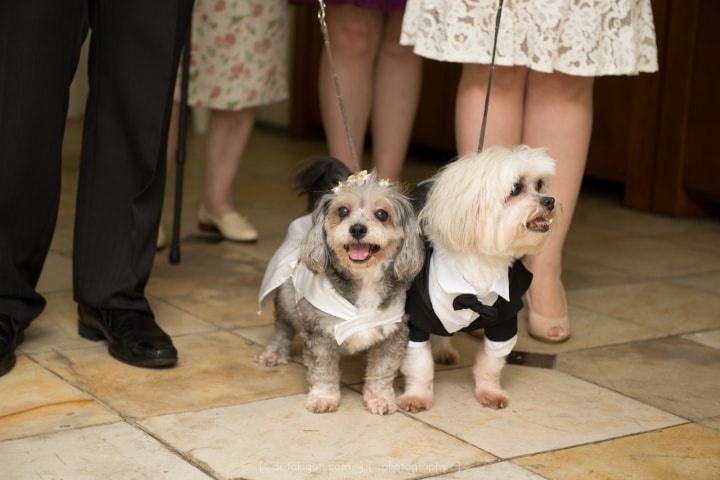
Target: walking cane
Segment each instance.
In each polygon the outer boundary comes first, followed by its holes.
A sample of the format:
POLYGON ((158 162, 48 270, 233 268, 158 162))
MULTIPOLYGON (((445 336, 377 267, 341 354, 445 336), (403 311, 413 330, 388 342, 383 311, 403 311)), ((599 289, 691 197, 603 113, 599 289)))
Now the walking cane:
POLYGON ((180 263, 181 256, 180 249, 180 235, 183 191, 184 175, 184 171, 186 156, 187 132, 188 98, 190 56, 191 37, 192 29, 191 22, 189 22, 185 45, 183 49, 181 61, 182 66, 181 73, 181 84, 180 86, 181 94, 179 110, 178 141, 176 160, 176 175, 173 220, 171 242, 169 256, 169 263, 175 265, 180 263))

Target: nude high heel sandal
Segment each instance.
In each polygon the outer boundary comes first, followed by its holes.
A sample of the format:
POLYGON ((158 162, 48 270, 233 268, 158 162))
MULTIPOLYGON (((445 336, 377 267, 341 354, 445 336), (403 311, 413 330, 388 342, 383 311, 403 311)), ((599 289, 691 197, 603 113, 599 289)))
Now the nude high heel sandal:
MULTIPOLYGON (((528 332, 533 338, 546 343, 559 343, 567 340, 570 335, 570 328, 569 319, 567 314, 561 317, 547 317, 536 312, 533 308, 529 291, 525 295, 528 311, 528 332), (551 336, 550 332, 556 329, 561 329, 560 335, 555 335, 551 336)), ((564 289, 562 291, 565 312, 567 312, 567 302, 564 289)))

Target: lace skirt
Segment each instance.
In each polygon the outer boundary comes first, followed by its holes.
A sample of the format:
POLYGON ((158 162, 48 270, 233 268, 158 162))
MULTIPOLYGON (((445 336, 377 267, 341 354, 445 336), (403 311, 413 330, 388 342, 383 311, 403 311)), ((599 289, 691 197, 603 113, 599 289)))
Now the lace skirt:
MULTIPOLYGON (((543 73, 557 71, 578 76, 621 75, 658 71, 655 34, 650 0, 505 0, 503 8, 495 64, 507 66, 524 66, 543 73)), ((462 63, 489 63, 491 58, 497 0, 407 0, 400 44, 412 46, 416 54, 431 59, 462 63)))

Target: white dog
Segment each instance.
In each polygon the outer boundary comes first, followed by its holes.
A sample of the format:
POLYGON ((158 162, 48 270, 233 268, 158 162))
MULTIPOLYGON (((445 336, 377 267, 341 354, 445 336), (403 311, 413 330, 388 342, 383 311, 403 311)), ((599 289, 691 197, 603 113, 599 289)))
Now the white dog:
POLYGON ((544 193, 547 185, 554 175, 554 161, 542 150, 522 146, 511 149, 496 147, 460 159, 446 166, 430 181, 420 185, 415 196, 416 208, 421 208, 420 221, 428 241, 425 264, 408 292, 406 310, 409 317, 410 339, 402 368, 406 383, 405 390, 397 403, 405 410, 415 412, 430 408, 433 401, 433 352, 439 361, 457 359, 457 354, 450 344, 449 336, 458 331, 485 329, 484 349, 478 353, 474 369, 476 399, 487 407, 505 408, 509 396, 500 387, 500 377, 506 358, 517 341, 517 314, 523 306, 521 297, 529 287, 532 276, 519 260, 522 256, 539 252, 547 240, 554 214, 554 199, 544 193), (432 346, 427 342, 433 334, 432 346))

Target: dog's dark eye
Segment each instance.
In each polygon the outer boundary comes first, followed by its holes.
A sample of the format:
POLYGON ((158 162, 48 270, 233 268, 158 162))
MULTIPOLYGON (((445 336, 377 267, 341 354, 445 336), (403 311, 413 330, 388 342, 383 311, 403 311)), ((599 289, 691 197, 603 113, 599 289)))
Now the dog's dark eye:
POLYGON ((523 191, 523 184, 519 182, 515 183, 511 192, 510 191, 510 196, 512 197, 520 195, 523 191))
POLYGON ((350 210, 346 207, 342 206, 338 208, 338 216, 341 218, 347 217, 350 213, 350 210))
POLYGON ((536 191, 541 192, 544 186, 545 185, 543 180, 541 179, 537 181, 536 187, 536 191))
POLYGON ((389 218, 389 214, 385 210, 381 209, 379 209, 375 211, 375 216, 380 222, 384 222, 389 218))

